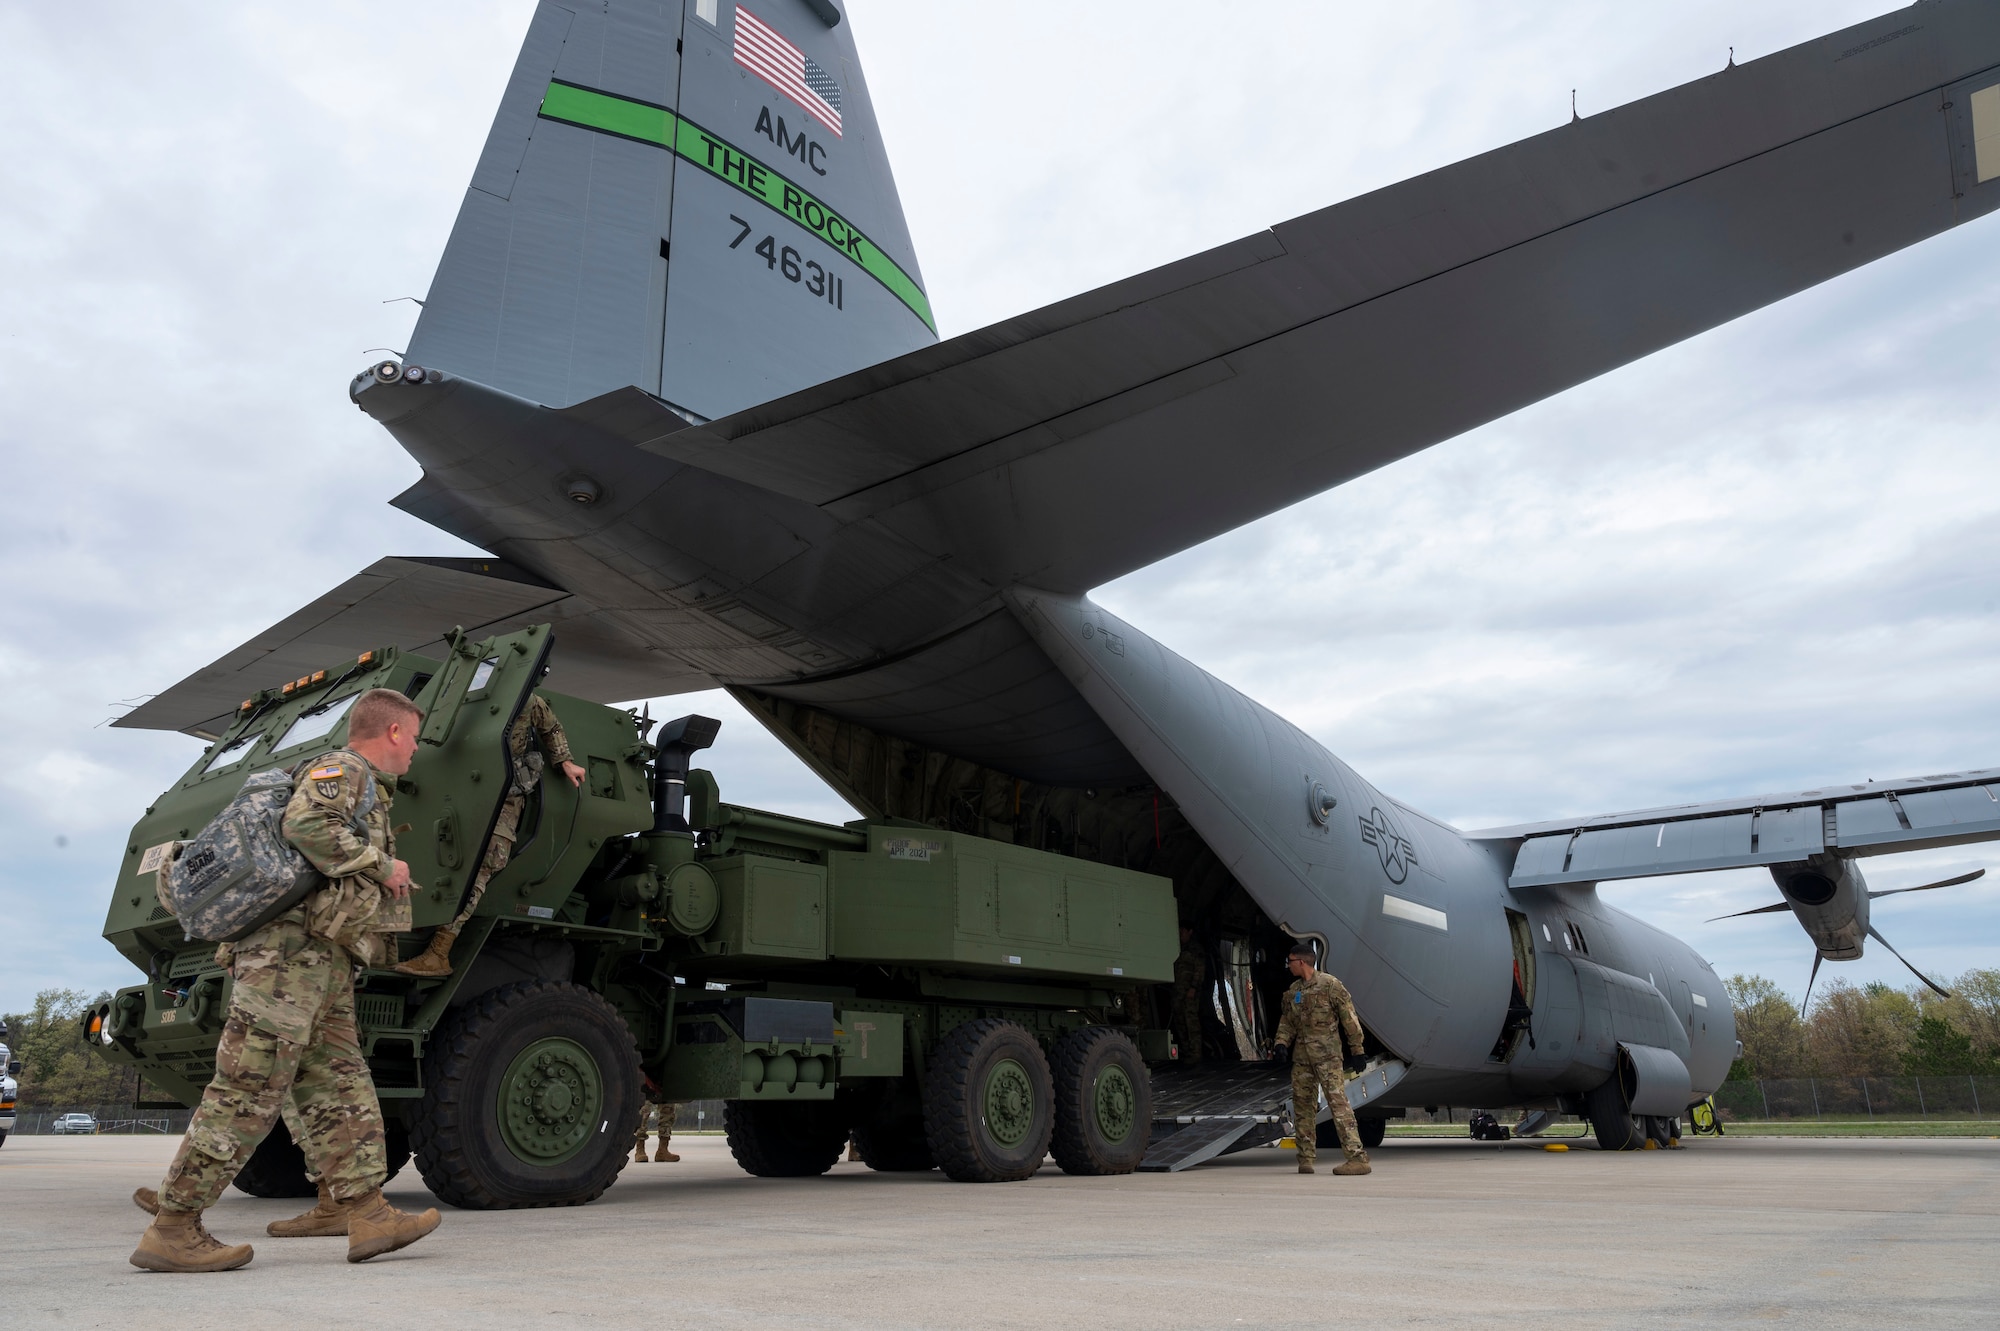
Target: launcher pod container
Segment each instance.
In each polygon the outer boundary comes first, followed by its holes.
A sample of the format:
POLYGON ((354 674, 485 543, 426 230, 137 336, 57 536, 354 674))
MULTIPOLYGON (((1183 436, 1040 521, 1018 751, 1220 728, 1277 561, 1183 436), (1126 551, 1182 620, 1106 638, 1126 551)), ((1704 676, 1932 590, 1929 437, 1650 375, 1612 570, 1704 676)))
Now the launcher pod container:
MULTIPOLYGON (((1070 1173, 1127 1173, 1146 1151, 1152 1117, 1147 1055, 1167 1057, 1167 1033, 1138 1025, 1141 987, 1169 980, 1179 941, 1169 880, 922 824, 861 821, 839 827, 722 803, 715 779, 690 761, 715 740, 719 722, 690 716, 659 727, 638 715, 545 691, 587 776, 578 789, 550 770, 526 802, 511 863, 495 877, 439 980, 367 969, 357 984, 361 1035, 390 1127, 393 1167, 414 1156, 426 1182, 444 1200, 470 1209, 575 1204, 597 1198, 624 1165, 645 1100, 724 1099, 728 1143, 743 1169, 762 1176, 823 1174, 852 1139, 873 1169, 942 1171, 966 1182, 1026 1178, 1049 1152, 1070 1173)), ((476 642, 455 633, 443 662, 386 647, 259 694, 131 831, 103 934, 146 978, 84 1015, 93 1046, 110 1061, 133 1065, 163 1101, 193 1106, 211 1074, 230 987, 210 944, 189 941, 154 892, 158 863, 220 810, 251 773, 290 766, 344 741, 346 710, 364 689, 383 685, 412 695, 425 714, 417 760, 395 786, 398 853, 412 865, 415 933, 403 942, 405 956, 458 911, 513 777, 506 736, 543 676, 553 637, 546 624, 476 642)), ((300 1152, 279 1122, 239 1176, 238 1186, 258 1196, 311 1195, 300 1152)))

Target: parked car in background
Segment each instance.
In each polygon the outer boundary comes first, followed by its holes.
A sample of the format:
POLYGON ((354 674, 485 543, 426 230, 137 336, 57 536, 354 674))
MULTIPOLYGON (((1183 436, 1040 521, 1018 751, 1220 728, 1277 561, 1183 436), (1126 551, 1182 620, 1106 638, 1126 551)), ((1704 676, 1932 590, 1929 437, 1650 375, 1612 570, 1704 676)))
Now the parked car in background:
POLYGON ((4 1145, 5 1140, 16 1129, 16 1103, 17 1087, 16 1076, 22 1067, 20 1061, 13 1059, 11 1051, 5 1042, 8 1033, 5 1022, 0 1020, 0 1145, 4 1145))
POLYGON ((55 1135, 72 1134, 95 1134, 98 1129, 97 1121, 88 1113, 74 1112, 59 1116, 52 1124, 51 1131, 55 1135))

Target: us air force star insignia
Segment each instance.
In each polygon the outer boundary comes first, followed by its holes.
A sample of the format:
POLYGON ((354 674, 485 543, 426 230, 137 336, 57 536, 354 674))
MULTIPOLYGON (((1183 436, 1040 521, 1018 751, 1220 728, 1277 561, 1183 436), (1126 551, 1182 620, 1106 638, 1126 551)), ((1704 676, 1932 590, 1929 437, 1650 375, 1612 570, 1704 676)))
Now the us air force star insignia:
POLYGON ((1362 840, 1377 849, 1383 870, 1392 883, 1401 884, 1405 880, 1410 866, 1417 862, 1414 845, 1395 830, 1381 809, 1376 806, 1366 818, 1358 819, 1362 840))

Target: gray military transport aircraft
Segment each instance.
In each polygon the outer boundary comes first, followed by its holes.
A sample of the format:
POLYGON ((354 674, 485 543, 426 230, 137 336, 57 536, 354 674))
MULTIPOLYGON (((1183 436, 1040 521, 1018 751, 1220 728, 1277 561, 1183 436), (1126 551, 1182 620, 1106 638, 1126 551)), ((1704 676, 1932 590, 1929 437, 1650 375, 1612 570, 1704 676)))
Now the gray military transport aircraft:
POLYGON ((605 702, 723 686, 855 808, 1167 874, 1218 968, 1208 1043, 1231 1058, 1263 1057, 1289 938, 1313 939, 1354 994, 1375 1061, 1350 1095, 1374 1113, 1441 1103, 1583 1111, 1606 1146, 1639 1145, 1722 1081, 1737 1049, 1729 995, 1692 948, 1600 900, 1603 881, 1762 864, 1824 959, 1857 958, 1872 929, 1860 857, 2000 837, 2000 770, 1929 776, 1465 833, 1381 793, 1310 736, 1088 600, 1093 587, 2000 206, 2000 3, 1925 2, 1369 194, 973 333, 940 342, 841 0, 544 0, 534 16, 406 355, 357 374, 348 393, 422 464, 423 479, 391 502, 486 551, 491 558, 384 558, 120 721, 213 737, 246 693, 379 643, 442 654, 439 631, 456 622, 489 633, 552 619, 560 641, 552 687, 605 702))

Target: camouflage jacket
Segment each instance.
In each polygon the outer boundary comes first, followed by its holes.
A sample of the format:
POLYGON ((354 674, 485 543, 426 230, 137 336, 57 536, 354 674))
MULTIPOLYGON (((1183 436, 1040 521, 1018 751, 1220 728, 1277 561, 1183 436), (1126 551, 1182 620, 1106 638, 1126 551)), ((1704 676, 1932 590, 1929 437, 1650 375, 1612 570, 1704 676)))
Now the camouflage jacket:
POLYGON ((285 813, 283 827, 286 840, 329 879, 327 885, 309 896, 300 908, 309 935, 342 945, 370 965, 380 960, 381 941, 370 936, 409 929, 409 898, 396 898, 383 886, 393 871, 395 848, 390 813, 395 784, 350 750, 335 750, 305 765, 285 813), (366 819, 367 840, 358 837, 351 821, 367 780, 376 782, 376 800, 366 819))
POLYGON ((542 695, 535 693, 508 733, 508 742, 514 777, 508 794, 527 794, 539 784, 545 763, 561 764, 573 761, 564 730, 552 707, 542 695))
POLYGON ((1289 1046, 1294 1052, 1329 1058, 1340 1057, 1340 1036, 1344 1030, 1349 1050, 1361 1054, 1364 1042, 1362 1030, 1348 991, 1340 981, 1328 972, 1318 970, 1310 980, 1296 980, 1287 990, 1281 1002, 1282 1014, 1274 1042, 1289 1046))
POLYGON ((1199 990, 1206 978, 1206 962, 1199 946, 1192 940, 1184 946, 1174 962, 1173 971, 1177 997, 1186 998, 1188 989, 1199 990))

